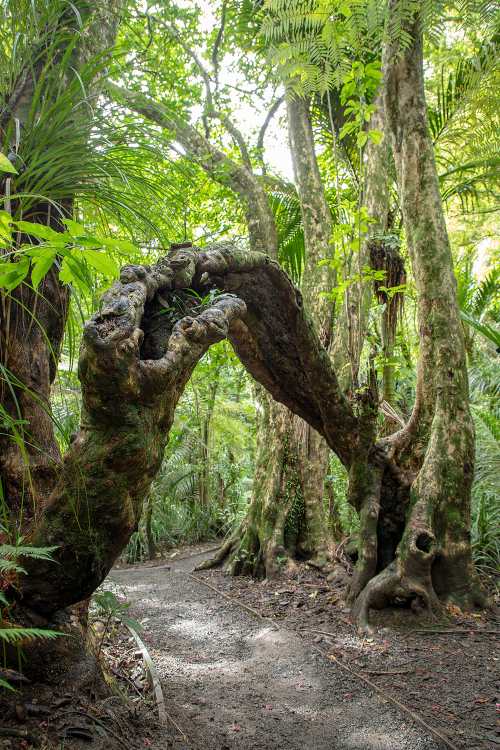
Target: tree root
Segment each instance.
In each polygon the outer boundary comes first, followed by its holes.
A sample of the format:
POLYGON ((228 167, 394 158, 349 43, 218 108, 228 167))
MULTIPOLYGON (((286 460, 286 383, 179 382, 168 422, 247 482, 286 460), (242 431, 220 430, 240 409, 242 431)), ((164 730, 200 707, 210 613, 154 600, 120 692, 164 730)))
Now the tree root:
POLYGON ((400 550, 396 559, 377 575, 370 580, 357 597, 352 610, 353 618, 362 632, 374 632, 369 623, 369 612, 370 608, 381 609, 392 603, 406 601, 418 606, 422 606, 435 615, 441 611, 442 606, 434 590, 431 575, 432 563, 435 557, 435 540, 428 530, 420 529, 412 529, 404 543, 404 556, 400 550))

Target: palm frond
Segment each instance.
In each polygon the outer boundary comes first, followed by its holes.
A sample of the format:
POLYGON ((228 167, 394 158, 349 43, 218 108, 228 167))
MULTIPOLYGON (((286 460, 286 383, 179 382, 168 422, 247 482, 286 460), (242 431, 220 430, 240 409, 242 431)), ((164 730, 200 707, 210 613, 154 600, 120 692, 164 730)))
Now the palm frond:
POLYGON ((484 338, 492 343, 500 353, 500 331, 488 324, 480 321, 461 309, 460 314, 463 321, 480 333, 484 338))
POLYGON ((294 187, 290 186, 289 190, 272 191, 269 195, 270 204, 275 217, 278 234, 278 247, 279 261, 295 282, 299 282, 301 277, 305 258, 305 248, 302 224, 300 201, 294 187))

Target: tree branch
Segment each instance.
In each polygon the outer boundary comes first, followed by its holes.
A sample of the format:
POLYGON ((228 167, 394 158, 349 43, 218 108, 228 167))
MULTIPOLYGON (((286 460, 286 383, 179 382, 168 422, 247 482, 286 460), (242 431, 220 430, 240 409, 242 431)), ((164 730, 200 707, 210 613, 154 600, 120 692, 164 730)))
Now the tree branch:
POLYGON ((246 165, 238 163, 231 159, 202 136, 197 129, 170 111, 165 106, 142 93, 123 88, 107 80, 105 85, 109 96, 116 101, 171 132, 176 140, 186 149, 190 158, 198 164, 219 183, 227 187, 239 195, 245 203, 251 245, 253 249, 277 257, 277 234, 273 215, 264 189, 257 178, 246 165))
POLYGON ((211 58, 214 73, 216 88, 218 87, 219 69, 218 54, 223 40, 226 20, 227 0, 224 0, 221 8, 221 22, 213 48, 211 58))
POLYGON ((265 119, 263 124, 260 129, 259 134, 257 141, 257 151, 263 151, 264 141, 265 136, 268 128, 274 116, 281 105, 285 99, 285 95, 282 95, 273 103, 265 119))

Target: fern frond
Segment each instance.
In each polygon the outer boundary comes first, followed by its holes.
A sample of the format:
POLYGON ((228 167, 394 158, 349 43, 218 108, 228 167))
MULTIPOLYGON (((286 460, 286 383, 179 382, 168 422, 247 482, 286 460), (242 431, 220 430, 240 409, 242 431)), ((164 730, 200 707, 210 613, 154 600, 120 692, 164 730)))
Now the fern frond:
POLYGON ((26 641, 33 641, 39 639, 45 639, 52 640, 56 638, 64 636, 66 634, 55 631, 42 629, 38 628, 14 628, 0 628, 0 641, 10 644, 17 644, 26 641))

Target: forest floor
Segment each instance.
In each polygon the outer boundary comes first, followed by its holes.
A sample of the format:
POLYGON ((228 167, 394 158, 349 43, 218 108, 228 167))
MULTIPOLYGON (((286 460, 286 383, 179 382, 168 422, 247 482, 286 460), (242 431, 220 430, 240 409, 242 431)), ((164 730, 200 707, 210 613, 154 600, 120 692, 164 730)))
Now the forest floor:
POLYGON ((189 555, 158 564, 115 569, 109 577, 131 604, 130 614, 143 622, 142 635, 162 681, 168 713, 175 724, 162 735, 156 731, 144 740, 145 746, 215 750, 394 750, 443 750, 451 747, 467 750, 493 750, 500 747, 500 736, 495 725, 495 680, 498 676, 498 622, 491 616, 467 616, 451 610, 445 622, 425 622, 408 609, 378 615, 377 633, 371 637, 359 637, 342 602, 345 581, 341 572, 327 577, 301 564, 295 577, 286 580, 257 583, 247 578, 231 579, 218 570, 192 574, 194 566, 204 558, 191 549, 189 555))
POLYGON ((499 750, 500 728, 494 722, 499 705, 495 690, 499 661, 498 642, 499 622, 492 613, 468 616, 451 609, 443 622, 425 621, 410 609, 374 614, 377 632, 371 637, 359 636, 342 601, 347 579, 339 565, 327 577, 302 563, 293 578, 256 582, 244 577, 232 579, 218 570, 192 573, 195 566, 208 556, 206 546, 176 550, 164 561, 115 568, 102 586, 130 604, 126 614, 142 623, 140 637, 146 645, 162 685, 167 716, 159 722, 156 703, 148 687, 140 650, 129 630, 122 626, 109 630, 93 615, 97 644, 114 688, 98 695, 90 684, 84 691, 67 690, 71 678, 53 686, 22 685, 9 704, 0 702, 0 750, 141 750, 379 750, 499 750))

